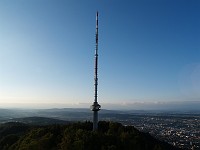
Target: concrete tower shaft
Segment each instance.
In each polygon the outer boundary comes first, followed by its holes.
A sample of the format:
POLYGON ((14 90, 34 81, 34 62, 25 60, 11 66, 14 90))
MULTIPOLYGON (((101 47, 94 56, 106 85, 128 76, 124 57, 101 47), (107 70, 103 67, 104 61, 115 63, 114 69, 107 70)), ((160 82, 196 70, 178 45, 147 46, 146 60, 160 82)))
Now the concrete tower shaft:
POLYGON ((96 40, 95 55, 94 70, 94 102, 92 106, 91 105, 91 109, 93 112, 93 129, 94 131, 98 129, 98 111, 100 110, 101 106, 99 105, 97 100, 98 96, 98 11, 96 14, 96 40))

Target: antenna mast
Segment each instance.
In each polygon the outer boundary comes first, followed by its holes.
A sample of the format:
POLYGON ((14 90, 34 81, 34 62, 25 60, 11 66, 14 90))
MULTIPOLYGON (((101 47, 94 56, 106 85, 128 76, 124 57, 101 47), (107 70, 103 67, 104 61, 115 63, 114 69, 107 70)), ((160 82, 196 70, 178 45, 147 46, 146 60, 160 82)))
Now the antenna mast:
POLYGON ((97 91, 98 92, 97 88, 98 84, 98 11, 96 14, 96 42, 95 53, 94 72, 94 89, 95 87, 94 94, 94 102, 92 106, 91 105, 91 109, 93 112, 93 131, 96 131, 98 128, 98 111, 99 111, 101 107, 98 103, 97 101, 98 95, 97 91))

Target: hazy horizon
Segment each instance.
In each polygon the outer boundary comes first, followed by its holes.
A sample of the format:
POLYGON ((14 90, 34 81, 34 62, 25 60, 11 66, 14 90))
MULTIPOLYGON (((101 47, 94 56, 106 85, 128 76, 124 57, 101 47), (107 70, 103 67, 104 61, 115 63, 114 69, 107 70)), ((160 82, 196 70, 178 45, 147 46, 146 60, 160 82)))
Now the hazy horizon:
MULTIPOLYGON (((200 102, 198 101, 190 101, 176 102, 172 101, 170 102, 134 102, 114 103, 101 103, 103 109, 114 110, 157 110, 164 111, 168 110, 177 111, 192 111, 199 110, 200 112, 200 102)), ((72 108, 84 108, 89 110, 90 108, 91 103, 80 103, 76 102, 78 103, 13 103, 0 103, 0 109, 52 109, 72 108)))

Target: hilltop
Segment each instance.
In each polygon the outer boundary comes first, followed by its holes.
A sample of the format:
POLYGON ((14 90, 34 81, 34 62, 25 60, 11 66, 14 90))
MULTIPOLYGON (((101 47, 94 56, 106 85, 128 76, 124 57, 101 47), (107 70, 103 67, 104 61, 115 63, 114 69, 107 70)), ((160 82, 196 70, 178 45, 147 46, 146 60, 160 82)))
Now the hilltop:
POLYGON ((99 131, 97 132, 92 131, 92 122, 82 122, 65 124, 43 125, 33 125, 16 122, 5 123, 0 125, 0 149, 3 150, 50 150, 58 150, 56 149, 65 150, 124 150, 122 149, 130 150, 134 149, 135 150, 174 150, 178 149, 164 142, 159 141, 154 138, 146 133, 142 133, 132 126, 123 126, 122 124, 115 122, 111 122, 99 121, 99 131))

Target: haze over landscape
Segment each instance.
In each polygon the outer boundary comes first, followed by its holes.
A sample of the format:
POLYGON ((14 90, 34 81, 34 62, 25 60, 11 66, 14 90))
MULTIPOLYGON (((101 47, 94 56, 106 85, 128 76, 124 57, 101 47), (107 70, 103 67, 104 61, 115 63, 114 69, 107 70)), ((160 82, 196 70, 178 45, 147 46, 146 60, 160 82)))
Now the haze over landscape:
POLYGON ((13 1, 15 0, 8 1, 4 0, 0 2, 0 108, 61 108, 66 107, 81 108, 88 108, 93 101, 93 93, 94 89, 93 76, 95 40, 95 14, 98 9, 99 13, 99 79, 98 100, 104 109, 162 109, 199 110, 200 106, 200 13, 200 1, 196 0, 191 1, 185 0, 164 0, 160 1, 156 0, 150 1, 144 0, 128 1, 113 0, 105 1, 90 0, 82 1, 75 0, 59 1, 51 0, 13 1))

